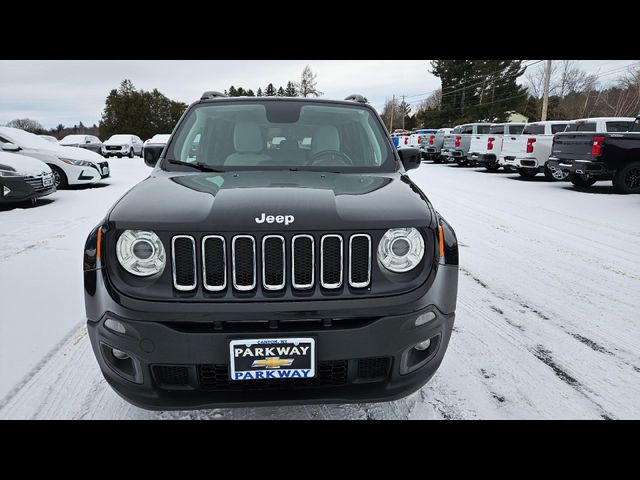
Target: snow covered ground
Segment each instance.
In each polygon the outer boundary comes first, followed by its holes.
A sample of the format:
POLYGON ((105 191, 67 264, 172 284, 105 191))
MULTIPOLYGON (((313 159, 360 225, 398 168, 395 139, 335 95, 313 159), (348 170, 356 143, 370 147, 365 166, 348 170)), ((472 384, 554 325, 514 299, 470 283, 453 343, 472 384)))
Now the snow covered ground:
POLYGON ((448 165, 426 164, 410 173, 456 230, 461 244, 461 272, 456 326, 445 360, 433 380, 417 393, 399 401, 379 404, 223 409, 189 412, 148 412, 129 405, 108 387, 99 372, 82 321, 81 249, 86 235, 118 197, 150 172, 140 159, 111 159, 113 176, 104 186, 56 193, 43 207, 0 212, 0 398, 0 418, 407 418, 411 419, 524 418, 640 418, 640 196, 615 196, 608 181, 578 192, 568 184, 545 183, 543 178, 523 182, 517 174, 491 173, 448 165))

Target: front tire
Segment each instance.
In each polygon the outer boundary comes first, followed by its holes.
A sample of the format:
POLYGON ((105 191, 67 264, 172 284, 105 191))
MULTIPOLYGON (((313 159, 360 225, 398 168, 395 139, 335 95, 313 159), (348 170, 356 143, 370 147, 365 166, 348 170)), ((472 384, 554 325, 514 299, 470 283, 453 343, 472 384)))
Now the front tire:
POLYGON ((485 169, 490 172, 495 172, 499 170, 500 166, 499 164, 495 163, 491 162, 493 163, 485 163, 485 169))
POLYGON ((574 174, 570 174, 569 179, 574 186, 579 187, 589 187, 595 184, 596 180, 595 178, 583 175, 574 174))
POLYGON ((544 174, 547 180, 556 182, 559 181, 566 181, 569 175, 570 174, 559 169, 552 171, 545 165, 544 174))
POLYGON ((134 151, 132 146, 129 151, 128 156, 129 158, 133 158, 134 156, 134 151))
POLYGON ((54 177, 54 182, 57 189, 63 189, 68 187, 68 180, 66 174, 58 167, 54 165, 49 165, 52 170, 54 177))
POLYGON ((628 164, 619 169, 614 176, 613 181, 613 185, 614 189, 617 193, 626 194, 640 193, 640 161, 636 161, 628 164))
POLYGON ((518 173, 524 178, 532 178, 536 176, 538 172, 537 169, 530 169, 520 168, 519 170, 518 168, 518 173))

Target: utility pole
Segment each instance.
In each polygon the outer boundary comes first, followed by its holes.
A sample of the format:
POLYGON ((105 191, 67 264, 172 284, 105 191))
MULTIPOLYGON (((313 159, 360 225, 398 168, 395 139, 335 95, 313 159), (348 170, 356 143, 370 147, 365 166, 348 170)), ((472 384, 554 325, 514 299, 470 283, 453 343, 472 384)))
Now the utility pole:
POLYGON ((402 99, 402 105, 401 103, 402 109, 402 128, 404 131, 405 127, 405 114, 404 109, 405 101, 405 97, 403 94, 402 99))
POLYGON ((391 109, 390 126, 390 132, 393 133, 393 121, 395 106, 395 94, 393 94, 392 99, 391 109))
POLYGON ((548 112, 548 104, 549 98, 550 80, 551 72, 552 60, 547 60, 546 65, 545 71, 544 86, 543 101, 542 110, 541 121, 546 121, 548 112))

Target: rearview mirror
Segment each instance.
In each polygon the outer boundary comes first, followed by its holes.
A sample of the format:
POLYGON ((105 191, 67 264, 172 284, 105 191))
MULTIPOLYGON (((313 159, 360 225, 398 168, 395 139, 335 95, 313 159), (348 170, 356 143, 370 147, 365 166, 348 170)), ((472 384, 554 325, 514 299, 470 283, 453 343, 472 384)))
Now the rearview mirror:
POLYGON ((421 153, 420 149, 416 148, 403 148, 397 150, 405 170, 409 170, 414 169, 419 167, 421 163, 421 153))
POLYGON ((1 144, 2 151, 7 151, 12 152, 19 151, 21 148, 17 145, 13 143, 5 143, 1 144))
POLYGON ((144 148, 144 160, 146 165, 150 167, 155 167, 162 151, 162 148, 144 148))

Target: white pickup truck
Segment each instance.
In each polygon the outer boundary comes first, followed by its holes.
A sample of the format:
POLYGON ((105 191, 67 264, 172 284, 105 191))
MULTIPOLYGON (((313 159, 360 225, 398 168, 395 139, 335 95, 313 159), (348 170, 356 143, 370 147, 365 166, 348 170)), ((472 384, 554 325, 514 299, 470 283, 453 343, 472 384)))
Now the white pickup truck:
POLYGON ((499 166, 503 166, 506 170, 515 169, 522 177, 532 177, 543 171, 546 178, 552 181, 561 181, 566 178, 566 174, 551 172, 546 166, 548 160, 551 153, 554 134, 564 131, 569 121, 543 121, 525 124, 521 135, 504 135, 501 152, 498 158, 499 166))
POLYGON ((469 162, 469 149, 472 136, 480 134, 488 134, 491 124, 487 123, 471 123, 462 125, 459 130, 459 133, 452 135, 452 139, 445 137, 444 147, 441 152, 441 156, 453 158, 460 166, 466 166, 469 162))
POLYGON ((500 167, 498 159, 502 149, 503 136, 516 136, 521 134, 525 125, 524 123, 502 123, 491 125, 488 133, 484 134, 472 135, 469 150, 469 160, 477 165, 483 165, 489 171, 497 171, 500 167))
POLYGON ((453 129, 449 128, 440 128, 434 133, 423 136, 421 143, 423 147, 424 158, 428 160, 432 160, 436 163, 442 163, 442 158, 440 154, 444 142, 445 136, 450 134, 453 129))

